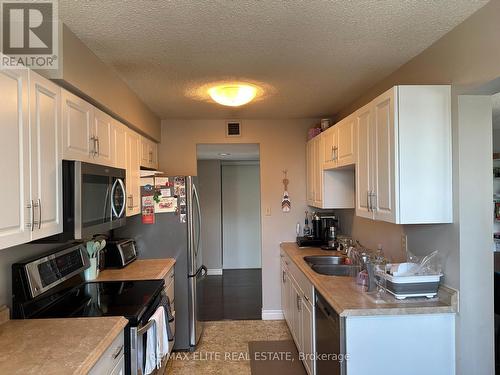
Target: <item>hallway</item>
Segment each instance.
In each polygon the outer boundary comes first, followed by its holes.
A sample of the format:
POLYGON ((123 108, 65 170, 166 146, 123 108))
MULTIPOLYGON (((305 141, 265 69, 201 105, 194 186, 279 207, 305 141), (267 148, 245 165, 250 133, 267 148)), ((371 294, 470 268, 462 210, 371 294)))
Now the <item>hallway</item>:
POLYGON ((224 270, 222 275, 207 276, 203 284, 201 307, 201 320, 206 321, 235 320, 260 320, 262 307, 262 285, 261 269, 231 269, 229 270, 224 270))

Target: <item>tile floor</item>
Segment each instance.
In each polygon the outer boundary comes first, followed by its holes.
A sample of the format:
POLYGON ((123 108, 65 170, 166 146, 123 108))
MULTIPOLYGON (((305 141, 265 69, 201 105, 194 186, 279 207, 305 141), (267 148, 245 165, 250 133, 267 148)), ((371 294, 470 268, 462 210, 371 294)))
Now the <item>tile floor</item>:
POLYGON ((291 337, 285 321, 240 320, 238 321, 227 321, 205 322, 205 329, 199 345, 196 351, 192 353, 174 353, 167 366, 165 373, 175 375, 209 374, 238 375, 250 375, 250 363, 248 357, 248 341, 281 340, 289 340, 291 337))

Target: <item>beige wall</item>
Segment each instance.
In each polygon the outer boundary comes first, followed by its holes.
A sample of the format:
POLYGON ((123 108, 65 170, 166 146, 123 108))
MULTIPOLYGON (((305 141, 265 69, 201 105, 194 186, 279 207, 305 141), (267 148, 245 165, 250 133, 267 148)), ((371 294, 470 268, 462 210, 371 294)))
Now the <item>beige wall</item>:
MULTIPOLYGON (((491 186, 482 182, 482 175, 491 175, 491 116, 477 120, 471 114, 474 100, 459 100, 460 94, 491 94, 500 91, 500 1, 492 1, 429 48, 373 87, 360 95, 359 99, 342 109, 338 117, 342 118, 394 85, 401 84, 452 84, 453 177, 454 199, 454 223, 449 225, 405 226, 409 247, 425 252, 437 249, 446 257, 445 279, 446 283, 460 290, 460 312, 457 318, 457 374, 494 374, 493 344, 493 293, 492 276, 493 268, 490 225, 491 219, 491 186), (476 209, 484 207, 487 199, 489 209, 476 209), (476 187, 472 190, 471 183, 476 187)), ((489 108, 483 99, 479 98, 481 108, 489 108)))
POLYGON ((87 99, 97 106, 116 117, 139 132, 157 141, 160 141, 160 120, 140 99, 113 70, 102 62, 67 26, 63 25, 61 30, 62 56, 59 63, 63 65, 57 73, 46 71, 40 73, 54 79, 70 90, 87 99))
POLYGON ((264 286, 263 293, 263 310, 281 310, 280 297, 280 270, 279 244, 283 241, 295 241, 295 224, 302 221, 306 207, 305 176, 305 149, 307 128, 316 122, 310 119, 300 119, 296 120, 242 120, 242 136, 237 138, 225 138, 225 120, 167 120, 162 122, 162 141, 160 147, 160 169, 169 174, 197 174, 196 145, 202 143, 260 143, 261 189, 261 212, 264 213, 267 207, 271 208, 271 216, 262 216, 262 281, 264 286), (283 189, 282 180, 283 169, 288 169, 289 191, 292 203, 292 210, 289 214, 281 212, 281 201, 283 189))

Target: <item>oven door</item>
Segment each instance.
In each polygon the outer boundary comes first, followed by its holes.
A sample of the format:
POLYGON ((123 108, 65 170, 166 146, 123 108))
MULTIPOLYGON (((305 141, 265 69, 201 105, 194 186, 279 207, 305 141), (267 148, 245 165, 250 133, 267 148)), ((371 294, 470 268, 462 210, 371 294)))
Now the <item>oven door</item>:
POLYGON ((75 182, 74 186, 75 192, 75 239, 80 239, 89 238, 96 234, 103 233, 125 224, 124 212, 125 210, 125 170, 79 162, 75 162, 75 182))

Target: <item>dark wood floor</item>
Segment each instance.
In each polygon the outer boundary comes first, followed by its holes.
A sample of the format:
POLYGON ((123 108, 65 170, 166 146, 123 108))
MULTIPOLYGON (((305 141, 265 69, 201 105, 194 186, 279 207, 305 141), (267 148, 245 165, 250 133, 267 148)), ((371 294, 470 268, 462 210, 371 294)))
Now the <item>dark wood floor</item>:
POLYGON ((200 306, 200 312, 201 320, 206 321, 233 320, 257 320, 261 319, 262 300, 262 284, 261 269, 235 269, 233 270, 224 270, 223 275, 211 276, 207 276, 202 285, 202 300, 200 306))

